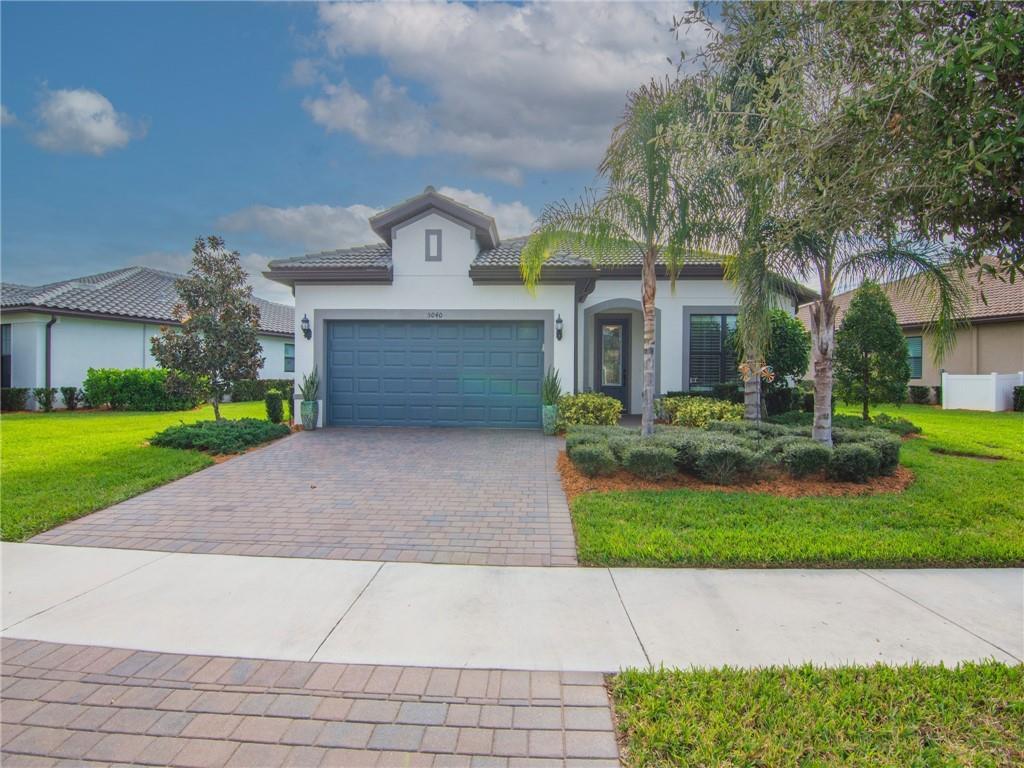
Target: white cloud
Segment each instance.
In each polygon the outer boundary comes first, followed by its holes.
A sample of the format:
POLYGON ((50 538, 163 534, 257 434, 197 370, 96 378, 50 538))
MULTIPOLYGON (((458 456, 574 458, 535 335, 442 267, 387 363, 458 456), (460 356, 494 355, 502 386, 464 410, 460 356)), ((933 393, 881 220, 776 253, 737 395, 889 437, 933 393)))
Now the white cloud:
POLYGON ((5 105, 0 105, 0 125, 9 125, 17 122, 17 118, 14 113, 7 109, 5 105))
POLYGON ((499 234, 503 238, 519 235, 529 234, 536 217, 524 203, 517 201, 509 203, 496 203, 490 196, 467 189, 460 189, 449 187, 440 187, 438 193, 450 197, 468 206, 488 214, 495 219, 499 234))
MULTIPOLYGON (((265 270, 270 259, 258 253, 250 252, 241 255, 241 263, 247 274, 255 295, 267 300, 290 305, 295 303, 289 287, 267 279, 262 274, 265 270)), ((142 255, 134 259, 133 263, 140 266, 146 266, 180 274, 186 274, 192 265, 192 254, 170 252, 154 251, 142 255)))
POLYGON ((116 111, 108 99, 96 91, 84 89, 46 91, 38 110, 39 126, 33 137, 37 144, 47 150, 58 152, 91 154, 99 156, 112 149, 123 147, 134 138, 143 135, 144 131, 134 125, 128 117, 116 111))
POLYGON ((491 176, 513 183, 521 181, 521 168, 547 169, 592 168, 598 163, 612 128, 623 110, 626 92, 654 77, 675 71, 667 57, 676 57, 681 48, 694 48, 687 40, 677 41, 669 28, 678 5, 617 3, 597 4, 555 3, 516 5, 483 3, 472 7, 461 4, 350 4, 319 5, 322 38, 329 57, 375 56, 383 59, 390 75, 378 79, 368 92, 360 92, 348 82, 323 85, 321 94, 303 102, 313 119, 330 131, 344 131, 377 148, 408 155, 442 151, 467 157, 491 176), (413 99, 403 82, 420 85, 413 99))
POLYGON ((368 219, 378 210, 369 206, 356 204, 346 207, 323 205, 305 205, 293 207, 274 207, 263 205, 251 206, 221 217, 218 221, 218 227, 231 231, 258 233, 277 242, 313 250, 324 250, 375 242, 377 237, 369 226, 368 219))
POLYGON ((308 58, 302 58, 295 61, 292 66, 289 79, 291 84, 300 87, 307 87, 316 83, 320 77, 319 71, 316 62, 308 58))

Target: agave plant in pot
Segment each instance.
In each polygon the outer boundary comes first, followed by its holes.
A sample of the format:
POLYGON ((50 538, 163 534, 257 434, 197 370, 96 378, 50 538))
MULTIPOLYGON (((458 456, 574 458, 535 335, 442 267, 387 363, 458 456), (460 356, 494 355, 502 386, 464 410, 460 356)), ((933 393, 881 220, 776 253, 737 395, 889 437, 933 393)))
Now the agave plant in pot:
POLYGON ((560 378, 557 369, 550 367, 542 382, 542 422, 544 434, 551 435, 555 434, 557 421, 557 404, 561 394, 561 387, 560 378))
POLYGON ((302 399, 300 409, 302 425, 305 430, 316 430, 319 418, 319 403, 318 398, 320 385, 318 372, 315 364, 312 371, 304 376, 299 389, 302 399))

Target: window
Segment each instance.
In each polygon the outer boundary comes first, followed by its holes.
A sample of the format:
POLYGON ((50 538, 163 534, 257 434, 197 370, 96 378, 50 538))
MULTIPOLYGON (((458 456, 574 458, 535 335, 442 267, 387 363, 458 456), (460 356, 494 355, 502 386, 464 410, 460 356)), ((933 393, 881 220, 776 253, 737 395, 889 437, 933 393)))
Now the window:
POLYGON ((11 348, 12 344, 11 333, 11 324, 3 324, 0 328, 0 363, 0 386, 7 388, 11 386, 11 348))
POLYGON ((285 343, 284 348, 284 372, 295 372, 295 345, 292 343, 285 343))
POLYGON ((442 230, 438 229, 427 229, 425 232, 425 255, 426 261, 442 261, 442 230))
POLYGON ((918 379, 922 378, 923 372, 922 365, 923 341, 921 336, 908 336, 906 340, 908 351, 908 362, 910 369, 911 379, 918 379))
POLYGON ((602 335, 601 343, 602 347, 601 380, 601 385, 618 387, 623 385, 623 362, 622 358, 623 346, 623 325, 619 324, 602 325, 601 331, 602 335))
POLYGON ((690 316, 689 391, 709 391, 717 384, 735 382, 739 378, 736 360, 729 337, 736 327, 736 315, 728 314, 695 314, 690 316))

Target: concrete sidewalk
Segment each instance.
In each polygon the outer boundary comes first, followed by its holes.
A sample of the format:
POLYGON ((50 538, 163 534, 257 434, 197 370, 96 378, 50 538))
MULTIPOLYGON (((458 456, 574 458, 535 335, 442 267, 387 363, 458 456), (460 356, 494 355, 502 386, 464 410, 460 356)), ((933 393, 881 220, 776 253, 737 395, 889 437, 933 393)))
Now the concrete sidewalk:
POLYGON ((183 554, 4 543, 2 627, 6 637, 176 653, 359 664, 542 670, 613 671, 627 666, 756 665, 794 663, 948 662, 993 657, 1007 662, 1024 661, 1024 571, 1019 569, 963 570, 809 570, 569 569, 430 565, 183 554))

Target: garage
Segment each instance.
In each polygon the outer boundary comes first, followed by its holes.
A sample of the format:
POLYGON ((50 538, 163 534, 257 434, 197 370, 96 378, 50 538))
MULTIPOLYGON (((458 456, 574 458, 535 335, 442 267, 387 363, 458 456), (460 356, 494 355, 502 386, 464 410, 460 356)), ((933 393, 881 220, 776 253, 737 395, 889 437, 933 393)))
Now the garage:
POLYGON ((536 321, 409 321, 339 320, 326 323, 326 424, 333 426, 460 426, 534 428, 541 424, 540 388, 543 375, 543 323, 536 321))

